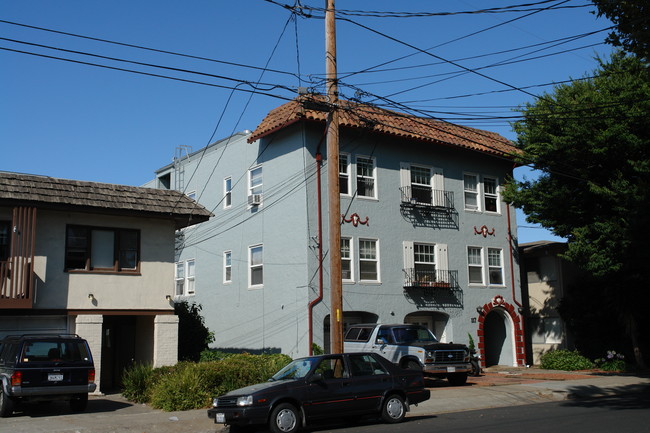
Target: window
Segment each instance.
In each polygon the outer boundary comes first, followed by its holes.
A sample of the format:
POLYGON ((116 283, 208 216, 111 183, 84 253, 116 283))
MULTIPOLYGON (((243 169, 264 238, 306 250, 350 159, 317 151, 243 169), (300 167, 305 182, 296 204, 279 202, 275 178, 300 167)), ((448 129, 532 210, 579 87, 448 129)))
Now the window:
POLYGON ((339 154, 339 182, 340 194, 346 195, 350 195, 350 178, 349 171, 350 167, 349 162, 349 156, 346 154, 339 154))
POLYGON ((139 252, 140 234, 139 230, 128 229, 100 228, 85 226, 77 226, 69 225, 66 231, 65 267, 66 271, 99 271, 122 272, 137 272, 139 265, 139 252))
POLYGON ((177 262, 175 275, 176 289, 175 293, 177 296, 192 295, 195 293, 195 259, 189 259, 189 260, 177 262))
POLYGON ((482 252, 482 248, 478 247, 468 247, 468 262, 469 284, 483 284, 483 271, 482 252))
POLYGON ((11 232, 10 228, 12 224, 8 221, 0 221, 0 263, 8 260, 10 253, 11 232))
POLYGON ((502 250, 495 248, 488 248, 488 264, 489 284, 496 285, 503 285, 503 275, 502 254, 502 250))
POLYGON ((497 181, 495 178, 483 177, 484 207, 485 211, 490 212, 498 212, 498 192, 497 181))
POLYGON ((263 245, 257 245, 255 246, 249 247, 249 287, 261 287, 263 284, 263 245))
POLYGON ((479 210, 478 191, 478 176, 474 174, 464 174, 464 190, 465 208, 466 210, 477 211, 479 210))
POLYGON ((417 203, 432 204, 433 192, 431 184, 431 169, 424 167, 412 166, 410 167, 411 179, 411 198, 414 199, 417 203))
POLYGON ((431 244, 414 244, 415 281, 426 286, 427 283, 432 283, 437 281, 436 274, 435 251, 435 245, 431 244))
POLYGON ((262 168, 260 165, 249 170, 248 185, 248 205, 252 207, 256 207, 262 205, 262 194, 263 190, 262 175, 262 168))
POLYGON ((379 273, 377 244, 378 240, 359 239, 359 263, 360 281, 379 281, 379 273))
POLYGON ((223 281, 224 283, 228 283, 232 282, 232 252, 230 251, 225 251, 223 257, 223 281))
POLYGON ((365 157, 358 157, 356 158, 357 180, 357 194, 359 197, 376 198, 375 187, 375 164, 374 159, 365 157))
POLYGON ((223 207, 224 209, 229 208, 232 206, 232 181, 231 177, 228 177, 224 179, 224 190, 223 207))
POLYGON ((196 191, 192 191, 188 193, 185 195, 192 200, 196 200, 196 191))
POLYGON ((388 374, 384 367, 375 360, 371 355, 363 354, 358 355, 354 354, 350 356, 350 368, 351 376, 355 377, 362 376, 384 375, 388 374))
POLYGON ((342 276, 342 280, 347 281, 353 281, 352 263, 351 238, 341 238, 340 249, 341 247, 341 262, 342 276))

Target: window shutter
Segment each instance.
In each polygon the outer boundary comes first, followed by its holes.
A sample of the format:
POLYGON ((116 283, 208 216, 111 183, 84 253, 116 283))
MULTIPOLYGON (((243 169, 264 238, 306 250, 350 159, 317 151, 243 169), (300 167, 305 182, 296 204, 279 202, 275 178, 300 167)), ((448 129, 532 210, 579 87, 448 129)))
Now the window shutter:
POLYGON ((437 281, 448 283, 450 282, 449 274, 448 255, 447 248, 447 244, 436 244, 436 267, 438 275, 437 281))
POLYGON ((410 172, 410 163, 404 162, 400 162, 400 185, 402 193, 402 201, 410 201, 412 194, 410 190, 411 183, 410 172))
POLYGON ((404 276, 404 287, 410 287, 413 283, 414 275, 414 246, 412 241, 403 241, 403 248, 404 266, 403 270, 404 276))
POLYGON ((432 178, 433 198, 433 205, 439 207, 449 207, 449 203, 446 203, 444 189, 444 179, 443 170, 440 168, 432 167, 432 178))

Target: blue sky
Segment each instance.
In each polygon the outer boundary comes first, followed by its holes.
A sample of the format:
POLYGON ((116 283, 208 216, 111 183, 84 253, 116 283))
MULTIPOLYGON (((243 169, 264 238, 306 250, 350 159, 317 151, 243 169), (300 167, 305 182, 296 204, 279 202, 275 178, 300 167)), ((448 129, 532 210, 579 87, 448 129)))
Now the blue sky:
MULTIPOLYGON (((310 16, 292 19, 289 10, 266 0, 128 1, 0 0, 0 96, 0 141, 4 150, 0 170, 139 186, 152 179, 155 170, 171 162, 179 146, 189 146, 194 150, 236 131, 255 128, 268 111, 293 97, 299 85, 321 91, 324 71, 324 21, 320 18, 325 1, 302 0, 310 16), (185 56, 140 49, 133 46, 178 53, 185 56), (88 37, 122 44, 92 40, 88 37)), ((377 0, 337 0, 338 11, 365 10, 360 16, 351 14, 337 22, 338 62, 342 98, 360 97, 364 102, 377 102, 377 96, 418 113, 500 133, 510 139, 517 139, 509 124, 517 114, 511 110, 552 89, 547 84, 587 76, 596 68, 595 55, 606 55, 613 49, 603 43, 609 22, 595 16, 588 0, 551 1, 479 0, 447 2, 432 0, 398 2, 377 0), (367 11, 449 13, 423 17, 372 17, 367 11), (461 13, 526 3, 538 5, 517 7, 515 12, 461 13), (426 55, 412 48, 435 49, 426 55)), ((548 231, 531 226, 518 212, 519 242, 554 238, 548 231)), ((528 169, 516 169, 516 176, 535 176, 528 169)))

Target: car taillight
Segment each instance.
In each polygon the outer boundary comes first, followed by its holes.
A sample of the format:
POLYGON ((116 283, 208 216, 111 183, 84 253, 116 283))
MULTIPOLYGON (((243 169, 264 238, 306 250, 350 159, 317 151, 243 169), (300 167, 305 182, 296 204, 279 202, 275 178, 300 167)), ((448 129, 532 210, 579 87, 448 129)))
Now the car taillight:
POLYGON ((95 369, 93 368, 88 370, 88 383, 94 383, 95 379, 95 369))
POLYGON ((21 386, 22 382, 22 372, 20 371, 16 371, 12 374, 11 379, 11 385, 14 386, 21 386))

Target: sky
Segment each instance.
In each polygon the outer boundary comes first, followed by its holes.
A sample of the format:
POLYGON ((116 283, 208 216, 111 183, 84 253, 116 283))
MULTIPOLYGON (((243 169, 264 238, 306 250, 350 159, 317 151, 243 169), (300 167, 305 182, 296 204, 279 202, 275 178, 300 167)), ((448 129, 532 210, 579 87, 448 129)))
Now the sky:
MULTIPOLYGON (((181 2, 165 0, 115 0, 108 2, 80 0, 0 0, 0 144, 4 150, 0 170, 72 179, 140 186, 154 178, 154 171, 170 163, 184 149, 197 150, 236 131, 253 130, 269 111, 296 96, 299 86, 322 93, 325 68, 325 27, 322 10, 326 0, 300 0, 300 14, 291 13, 296 0, 198 0, 181 2)), ((588 76, 597 68, 595 56, 607 57, 613 48, 603 42, 612 23, 596 16, 589 0, 456 0, 413 0, 400 2, 379 0, 337 0, 337 61, 341 97, 496 132, 512 140, 517 140, 510 123, 518 119, 517 108, 552 90, 552 84, 588 76)), ((524 214, 517 212, 519 243, 561 239, 544 229, 526 222, 524 214)), ((516 178, 533 178, 538 174, 526 167, 514 169, 516 178)))

